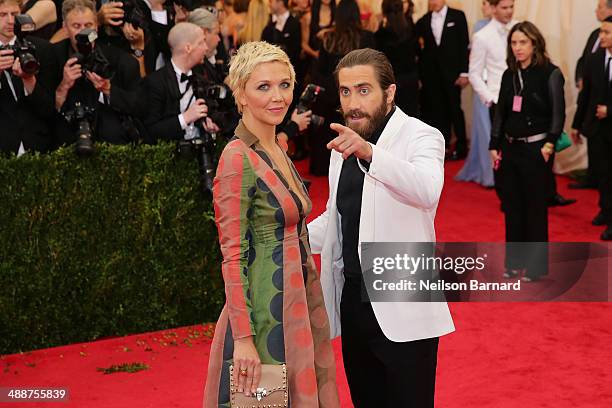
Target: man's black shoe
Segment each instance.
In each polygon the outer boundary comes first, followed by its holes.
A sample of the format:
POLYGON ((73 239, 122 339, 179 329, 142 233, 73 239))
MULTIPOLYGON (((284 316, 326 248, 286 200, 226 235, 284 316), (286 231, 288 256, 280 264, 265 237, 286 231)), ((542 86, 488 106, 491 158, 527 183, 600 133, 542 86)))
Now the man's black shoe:
POLYGON ((592 225, 597 226, 602 226, 606 224, 606 220, 602 213, 600 212, 593 218, 592 223, 592 225))
POLYGON ((608 241, 612 241, 612 226, 608 226, 606 230, 601 234, 601 240, 608 241))
POLYGON ((549 207, 562 206, 566 206, 574 203, 578 200, 574 199, 567 199, 560 195, 561 194, 556 194, 552 200, 549 200, 548 205, 549 207))
POLYGON ((568 188, 571 189, 596 189, 597 187, 595 184, 587 182, 581 181, 583 182, 573 182, 568 184, 568 188))

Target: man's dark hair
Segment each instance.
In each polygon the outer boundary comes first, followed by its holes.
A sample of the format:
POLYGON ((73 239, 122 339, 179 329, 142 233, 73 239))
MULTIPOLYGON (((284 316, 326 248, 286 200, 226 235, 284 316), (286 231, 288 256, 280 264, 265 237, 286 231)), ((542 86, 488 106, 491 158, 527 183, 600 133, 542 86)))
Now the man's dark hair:
POLYGON ((610 16, 608 17, 603 21, 605 22, 612 23, 612 16, 610 16))
POLYGON ((488 2, 491 6, 496 7, 498 6, 501 1, 502 0, 488 0, 488 2))
POLYGON ((362 65, 369 66, 373 68, 378 81, 383 91, 387 91, 390 85, 395 83, 393 68, 385 54, 379 51, 368 48, 351 51, 343 57, 338 64, 334 73, 337 84, 338 82, 338 75, 340 70, 344 68, 349 68, 362 65))

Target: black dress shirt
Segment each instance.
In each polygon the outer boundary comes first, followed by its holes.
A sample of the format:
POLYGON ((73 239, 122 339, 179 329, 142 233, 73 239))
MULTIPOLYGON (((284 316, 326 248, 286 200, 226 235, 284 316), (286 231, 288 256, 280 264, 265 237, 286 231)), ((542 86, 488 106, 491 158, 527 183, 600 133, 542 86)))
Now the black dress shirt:
MULTIPOLYGON (((359 283, 362 279, 362 272, 358 252, 359 230, 364 179, 365 173, 359 168, 356 156, 352 155, 343 162, 338 184, 337 199, 337 205, 338 211, 341 216, 342 242, 342 248, 344 267, 344 274, 348 283, 359 283)), ((376 144, 388 122, 395 111, 395 107, 393 107, 382 124, 372 135, 368 142, 376 144)), ((362 161, 361 162, 364 167, 369 168, 369 163, 362 161)))

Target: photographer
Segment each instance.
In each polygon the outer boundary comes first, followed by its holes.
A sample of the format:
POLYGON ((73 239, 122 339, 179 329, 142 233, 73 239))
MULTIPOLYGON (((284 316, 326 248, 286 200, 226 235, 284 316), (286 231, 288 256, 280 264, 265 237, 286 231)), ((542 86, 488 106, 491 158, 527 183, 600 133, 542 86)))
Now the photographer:
MULTIPOLYGON (((145 81, 149 104, 147 118, 145 123, 151 137, 156 140, 161 139, 171 140, 192 139, 200 136, 200 130, 195 122, 201 122, 207 116, 208 108, 203 99, 194 97, 194 68, 202 62, 208 49, 203 31, 196 25, 187 22, 175 25, 170 32, 168 39, 172 54, 170 64, 147 77, 145 81)), ((207 117, 205 123, 208 131, 219 131, 218 127, 207 117)))
POLYGON ((227 61, 217 59, 218 49, 221 43, 220 38, 220 28, 217 15, 206 9, 200 8, 190 12, 187 21, 200 27, 205 35, 205 40, 208 48, 203 63, 203 68, 206 74, 208 80, 218 84, 223 84, 227 74, 227 61))
POLYGON ((0 152, 7 154, 16 154, 20 155, 28 151, 48 151, 52 145, 51 131, 48 125, 54 116, 52 95, 44 84, 49 81, 44 77, 37 78, 37 73, 41 67, 40 56, 44 56, 43 68, 46 73, 52 72, 48 67, 49 57, 48 46, 41 40, 36 40, 36 46, 28 39, 24 39, 20 19, 31 20, 28 16, 20 15, 20 2, 16 0, 0 0, 0 121, 3 127, 3 135, 0 139, 0 152))
POLYGON ((65 0, 62 9, 64 27, 69 35, 68 39, 53 45, 58 64, 56 81, 55 106, 61 117, 57 122, 56 133, 61 144, 75 142, 75 124, 66 119, 79 105, 87 110, 93 134, 97 140, 115 144, 124 144, 136 141, 138 137, 137 123, 132 119, 140 113, 139 106, 135 91, 140 79, 137 62, 127 54, 113 47, 95 43, 97 22, 94 4, 91 0, 65 0))
POLYGON ((231 138, 240 118, 237 108, 230 90, 225 84, 225 80, 228 74, 227 56, 219 58, 219 52, 226 54, 220 36, 220 28, 216 8, 214 13, 207 8, 194 9, 189 15, 188 22, 195 24, 201 28, 205 36, 205 40, 208 48, 203 63, 197 67, 197 71, 202 70, 204 78, 208 84, 213 84, 225 88, 227 97, 221 101, 217 110, 224 117, 216 123, 222 127, 222 133, 227 137, 231 138))
POLYGON ((102 5, 99 9, 98 14, 99 25, 104 25, 104 30, 101 30, 101 40, 105 43, 113 45, 127 52, 131 53, 133 57, 139 61, 142 76, 149 74, 164 66, 170 57, 170 52, 166 41, 169 31, 173 24, 174 13, 172 8, 172 4, 163 0, 125 0, 121 1, 112 1, 102 5))

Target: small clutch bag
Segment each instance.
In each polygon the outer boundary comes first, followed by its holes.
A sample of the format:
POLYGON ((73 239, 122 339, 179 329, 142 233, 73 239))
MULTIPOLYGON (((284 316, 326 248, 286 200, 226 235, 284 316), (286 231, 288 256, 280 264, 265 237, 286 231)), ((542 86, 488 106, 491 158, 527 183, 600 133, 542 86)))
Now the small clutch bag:
POLYGON ((255 395, 247 396, 243 392, 239 393, 237 390, 237 384, 234 383, 234 366, 230 365, 230 398, 231 408, 284 408, 288 407, 288 397, 287 380, 286 365, 261 364, 261 379, 255 395))
POLYGON ((564 131, 557 140, 556 144, 555 145, 555 152, 559 153, 572 145, 572 142, 567 133, 564 131))

